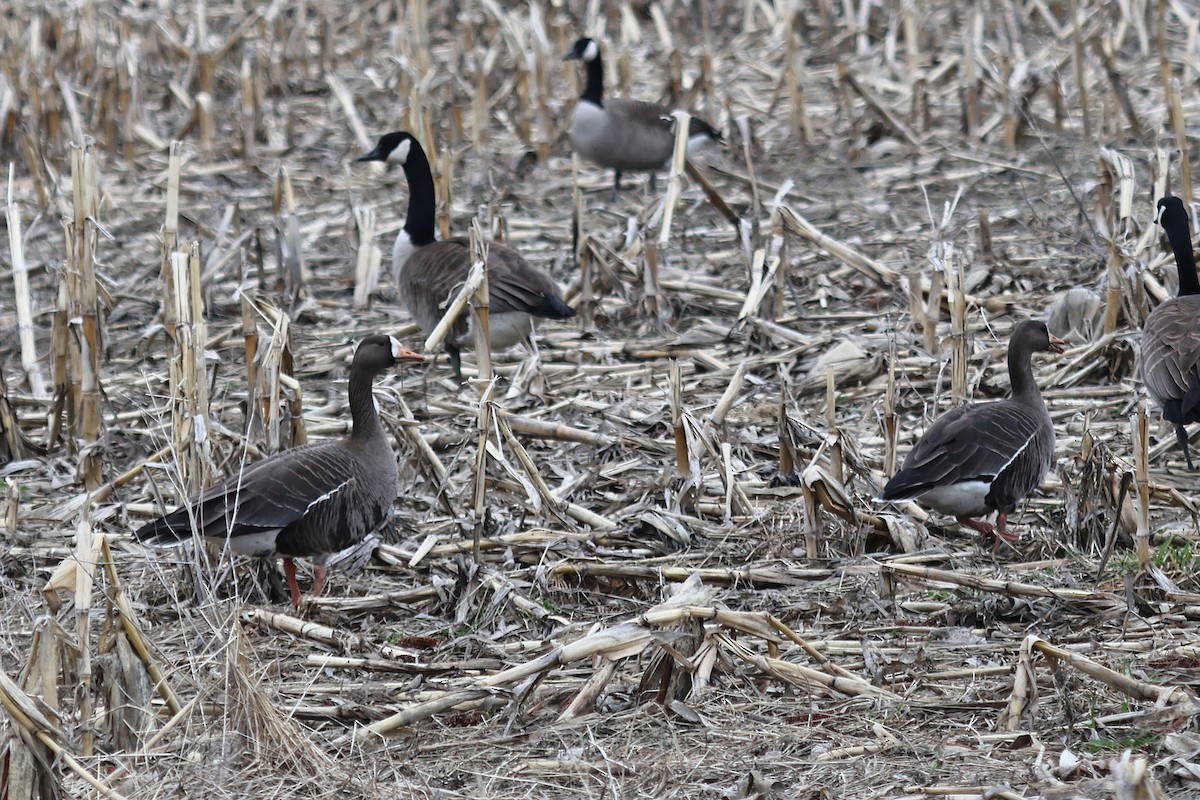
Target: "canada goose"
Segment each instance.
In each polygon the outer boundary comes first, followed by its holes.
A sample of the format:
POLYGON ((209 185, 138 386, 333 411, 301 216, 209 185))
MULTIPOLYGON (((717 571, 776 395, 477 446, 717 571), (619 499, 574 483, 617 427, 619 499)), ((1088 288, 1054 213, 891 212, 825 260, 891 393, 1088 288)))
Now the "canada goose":
POLYGON ((1186 425, 1200 420, 1200 280, 1192 248, 1190 227, 1186 209, 1179 197, 1165 196, 1158 201, 1158 220, 1167 234, 1177 264, 1179 284, 1178 296, 1159 304, 1146 318, 1140 344, 1141 376, 1150 394, 1163 410, 1163 418, 1175 424, 1177 439, 1189 470, 1195 469, 1190 454, 1186 425))
MULTIPOLYGON (((586 86, 575 108, 569 137, 575 151, 581 156, 602 166, 614 168, 614 199, 619 192, 621 176, 623 171, 650 171, 651 192, 655 190, 655 172, 667 168, 674 149, 674 119, 671 108, 633 99, 603 99, 603 69, 600 45, 589 36, 576 41, 563 60, 581 60, 587 68, 586 86)), ((721 134, 712 125, 693 115, 689 123, 689 152, 706 141, 722 141, 721 134)))
POLYGON ((1008 400, 959 406, 942 415, 920 438, 877 499, 890 502, 916 500, 944 514, 955 516, 959 522, 989 536, 996 535, 996 550, 1001 538, 1016 539, 1006 531, 1007 515, 1015 510, 1017 504, 1040 485, 1052 462, 1055 443, 1054 427, 1033 375, 1030 358, 1034 352, 1063 353, 1063 340, 1049 334, 1045 322, 1024 320, 1013 329, 1007 356, 1012 395, 1008 400), (996 528, 973 518, 994 511, 998 512, 996 528))
MULTIPOLYGON (((443 241, 435 241, 435 189, 428 159, 419 142, 408 132, 398 131, 382 135, 375 148, 357 160, 395 162, 402 164, 410 191, 406 222, 394 241, 393 276, 402 301, 427 335, 434 329, 444 313, 445 304, 453 298, 469 274, 472 264, 469 237, 456 237, 443 241)), ((531 264, 512 248, 491 241, 488 245, 489 328, 491 348, 502 349, 528 339, 533 327, 532 317, 567 320, 576 314, 563 300, 557 284, 547 273, 531 264)), ((457 381, 462 382, 460 350, 473 344, 468 312, 461 314, 445 344, 457 381)))
POLYGON ((282 556, 293 606, 300 606, 300 595, 293 558, 308 558, 315 562, 312 596, 320 595, 326 576, 325 564, 345 556, 388 522, 398 490, 397 462, 377 413, 372 394, 372 381, 380 372, 399 363, 421 361, 424 357, 406 348, 392 336, 376 335, 363 338, 353 357, 349 378, 349 403, 352 422, 352 432, 344 439, 315 443, 287 450, 242 468, 225 481, 190 498, 182 507, 136 530, 135 537, 146 545, 165 546, 188 540, 194 530, 203 538, 225 544, 236 554, 265 557, 282 556))

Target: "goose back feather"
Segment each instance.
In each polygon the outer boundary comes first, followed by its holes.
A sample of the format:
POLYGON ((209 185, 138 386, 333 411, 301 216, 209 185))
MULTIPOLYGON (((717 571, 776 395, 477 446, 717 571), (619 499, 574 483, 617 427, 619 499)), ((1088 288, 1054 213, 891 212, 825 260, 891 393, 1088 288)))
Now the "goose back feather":
POLYGON ((892 501, 919 499, 942 512, 956 516, 980 516, 994 510, 1011 513, 1022 499, 1039 486, 1050 466, 1055 442, 1053 426, 1045 424, 1049 415, 1013 399, 985 404, 960 406, 943 415, 929 428, 906 458, 901 469, 885 488, 881 499, 892 501), (962 487, 958 492, 946 490, 956 486, 962 487))
MULTIPOLYGON (((532 265, 512 248, 493 242, 488 245, 489 329, 492 348, 505 348, 527 339, 533 327, 531 316, 553 319, 567 319, 576 313, 562 300, 556 283, 546 273, 532 265)), ((464 281, 471 262, 470 243, 467 237, 455 237, 419 248, 403 262, 397 280, 401 299, 425 332, 431 331, 441 319, 445 303, 456 294, 464 281)), ((471 344, 468 316, 464 314, 456 320, 452 334, 454 343, 461 347, 471 344)))

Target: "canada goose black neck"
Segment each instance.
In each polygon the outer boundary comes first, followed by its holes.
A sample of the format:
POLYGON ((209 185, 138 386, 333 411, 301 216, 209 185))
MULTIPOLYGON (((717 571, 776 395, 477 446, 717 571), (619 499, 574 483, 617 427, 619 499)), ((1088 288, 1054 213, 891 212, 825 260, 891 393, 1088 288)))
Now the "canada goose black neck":
POLYGON ((586 69, 586 85, 579 99, 603 108, 603 63, 599 43, 589 37, 582 37, 574 43, 571 50, 565 55, 563 60, 576 60, 584 62, 586 69))
POLYGON ((412 246, 420 247, 433 243, 435 239, 435 223, 436 203, 434 183, 428 157, 419 142, 409 132, 395 131, 382 136, 374 149, 359 157, 357 161, 399 161, 402 165, 409 188, 409 202, 404 229, 412 246))
POLYGON ((597 45, 597 52, 593 59, 586 61, 586 84, 580 99, 594 104, 603 107, 603 68, 602 59, 597 45))
POLYGON ((404 229, 409 235, 413 245, 420 246, 432 243, 435 239, 435 221, 436 205, 434 184, 429 162, 425 152, 419 143, 414 139, 410 139, 411 148, 403 166, 410 191, 410 197, 404 229))
POLYGON ((1158 201, 1159 221, 1166 233, 1172 248, 1178 269, 1179 296, 1200 295, 1200 278, 1197 274, 1197 265, 1192 247, 1190 227, 1187 212, 1180 198, 1172 196, 1165 196, 1158 201))

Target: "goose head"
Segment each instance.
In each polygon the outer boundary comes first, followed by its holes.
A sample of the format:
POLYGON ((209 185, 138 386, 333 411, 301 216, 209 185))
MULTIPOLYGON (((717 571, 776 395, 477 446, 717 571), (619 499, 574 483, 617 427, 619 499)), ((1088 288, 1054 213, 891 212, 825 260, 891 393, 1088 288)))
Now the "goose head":
POLYGON ((395 131, 382 135, 373 149, 357 158, 358 162, 378 161, 405 164, 416 141, 412 134, 405 131, 395 131))
POLYGON ((1059 354, 1064 353, 1065 341, 1051 334, 1045 322, 1038 320, 1029 320, 1020 323, 1014 328, 1010 341, 1010 349, 1019 349, 1031 352, 1049 352, 1059 354))
POLYGON ((362 371, 368 373, 376 373, 401 363, 412 363, 424 361, 424 357, 402 345, 398 339, 389 335, 374 335, 363 338, 356 350, 351 367, 353 371, 362 371))
POLYGON ((577 40, 569 51, 564 55, 563 60, 578 60, 586 62, 591 62, 596 60, 600 54, 600 46, 595 40, 589 37, 582 37, 577 40))

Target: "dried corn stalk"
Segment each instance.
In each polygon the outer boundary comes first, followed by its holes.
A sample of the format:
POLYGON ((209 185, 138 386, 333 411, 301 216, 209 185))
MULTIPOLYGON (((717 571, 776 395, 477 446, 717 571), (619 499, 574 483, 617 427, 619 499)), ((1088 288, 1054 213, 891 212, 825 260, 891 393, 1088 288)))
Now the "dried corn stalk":
POLYGON ((71 146, 73 216, 65 222, 68 246, 67 268, 64 275, 70 326, 75 328, 74 334, 66 337, 67 384, 70 388, 72 415, 68 418, 70 431, 83 443, 79 455, 79 476, 88 490, 94 490, 102 484, 100 361, 104 349, 95 263, 96 247, 98 239, 99 190, 92 143, 71 146))
POLYGON ((382 255, 379 246, 375 243, 376 221, 374 209, 362 208, 354 208, 354 215, 358 233, 358 247, 356 261, 354 294, 353 301, 355 308, 368 307, 371 294, 378 285, 381 267, 382 255))
POLYGON ((486 382, 492 379, 492 367, 489 306, 488 253, 489 245, 488 240, 484 238, 478 219, 473 219, 470 226, 469 243, 473 264, 481 265, 481 277, 478 286, 470 299, 470 313, 474 329, 477 366, 479 379, 486 382))
POLYGON ((207 338, 207 329, 201 295, 199 242, 193 242, 189 253, 177 252, 171 254, 172 285, 175 295, 170 299, 176 321, 173 335, 175 347, 169 370, 169 379, 172 401, 172 426, 177 463, 185 493, 189 495, 206 486, 211 472, 210 445, 208 434, 210 416, 207 375, 204 349, 207 338))
POLYGON ((273 212, 275 222, 280 288, 286 298, 288 308, 297 305, 304 291, 304 277, 305 273, 303 247, 295 199, 289 172, 286 168, 280 168, 275 185, 273 212))
POLYGON ((47 386, 38 361, 35 343, 31 292, 24 252, 20 207, 13 195, 13 169, 10 165, 7 195, 7 218, 9 243, 14 283, 18 333, 21 350, 21 363, 26 375, 31 393, 36 399, 48 398, 47 386))

